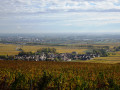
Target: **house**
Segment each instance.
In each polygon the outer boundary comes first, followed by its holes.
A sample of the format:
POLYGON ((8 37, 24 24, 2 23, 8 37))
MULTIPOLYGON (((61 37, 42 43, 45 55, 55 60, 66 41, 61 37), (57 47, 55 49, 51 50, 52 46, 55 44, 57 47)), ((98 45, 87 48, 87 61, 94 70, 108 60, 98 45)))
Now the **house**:
POLYGON ((40 56, 39 55, 35 55, 35 61, 39 61, 40 60, 40 56))
POLYGON ((71 53, 74 55, 78 54, 78 53, 74 51, 74 52, 71 53))
POLYGON ((44 52, 40 55, 39 60, 44 61, 47 59, 46 55, 44 53, 44 52))
POLYGON ((15 60, 20 60, 35 61, 55 61, 56 59, 65 61, 78 60, 90 60, 96 57, 100 57, 100 55, 98 54, 77 54, 77 52, 67 53, 55 53, 57 54, 51 53, 46 53, 42 52, 41 54, 29 55, 18 56, 18 55, 15 56, 15 60))

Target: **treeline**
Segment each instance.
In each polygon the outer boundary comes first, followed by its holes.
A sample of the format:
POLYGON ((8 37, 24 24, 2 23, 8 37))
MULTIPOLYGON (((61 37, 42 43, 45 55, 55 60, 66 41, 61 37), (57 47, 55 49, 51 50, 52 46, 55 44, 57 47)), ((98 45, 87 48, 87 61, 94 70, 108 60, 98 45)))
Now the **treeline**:
POLYGON ((24 55, 28 56, 33 55, 39 55, 44 52, 44 54, 53 53, 57 53, 55 48, 40 48, 42 49, 38 49, 37 52, 33 53, 34 52, 24 52, 23 50, 20 52, 19 52, 18 56, 23 56, 24 55))
POLYGON ((109 46, 99 46, 87 45, 77 45, 77 47, 85 48, 92 49, 109 49, 109 46))
POLYGON ((106 57, 109 56, 109 52, 107 50, 103 49, 94 49, 93 52, 93 54, 98 54, 102 57, 106 57))
POLYGON ((106 57, 110 55, 108 51, 109 50, 103 49, 93 49, 90 51, 86 52, 86 54, 95 54, 100 56, 101 57, 106 57))
POLYGON ((43 43, 26 43, 26 45, 39 45, 52 46, 69 46, 67 45, 57 44, 53 44, 43 43))
POLYGON ((120 46, 112 48, 115 50, 113 51, 120 51, 120 46))
POLYGON ((0 60, 14 60, 15 58, 15 56, 9 55, 11 56, 5 55, 0 55, 0 60))
POLYGON ((49 53, 56 53, 56 49, 54 48, 44 48, 37 50, 37 52, 35 53, 40 54, 43 52, 46 54, 49 53))

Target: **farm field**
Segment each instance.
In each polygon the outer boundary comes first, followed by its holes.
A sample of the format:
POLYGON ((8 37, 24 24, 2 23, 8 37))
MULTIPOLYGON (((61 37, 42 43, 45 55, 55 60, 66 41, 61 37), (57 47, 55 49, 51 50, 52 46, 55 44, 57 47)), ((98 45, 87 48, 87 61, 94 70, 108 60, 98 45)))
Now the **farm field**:
POLYGON ((109 89, 119 90, 120 88, 120 64, 110 64, 92 63, 74 62, 46 62, 42 61, 37 62, 33 61, 29 62, 30 61, 13 61, 7 60, 9 61, 2 61, 1 59, 0 64, 0 87, 2 90, 7 89, 28 89, 33 90, 37 89, 46 90, 82 90, 80 89, 85 90, 83 89, 90 90, 100 89, 105 90, 111 90, 109 89))
MULTIPOLYGON (((78 52, 80 54, 84 54, 86 50, 87 51, 89 49, 85 48, 81 48, 74 46, 76 45, 71 46, 67 45, 70 47, 64 46, 55 46, 41 45, 22 45, 8 44, 4 44, 0 43, 0 55, 16 55, 20 52, 16 50, 18 48, 22 48, 25 52, 29 52, 30 51, 35 52, 39 49, 44 48, 49 48, 47 47, 52 48, 56 48, 57 52, 60 53, 70 53, 74 51, 78 52)), ((109 45, 104 44, 106 45, 92 45, 95 46, 110 46, 108 47, 113 48, 113 45, 109 44, 111 45, 107 44, 109 45)))
POLYGON ((120 63, 120 52, 115 52, 112 56, 112 53, 110 56, 106 57, 98 57, 90 61, 87 62, 91 62, 104 63, 109 63, 113 64, 116 63, 120 63))
POLYGON ((19 53, 19 51, 16 51, 16 45, 10 44, 0 44, 0 55, 15 55, 19 53))
POLYGON ((35 52, 39 49, 44 48, 49 48, 47 47, 52 48, 56 48, 57 52, 60 53, 70 53, 74 51, 75 51, 81 54, 84 54, 87 49, 79 49, 75 47, 71 47, 59 46, 52 46, 38 45, 31 46, 29 45, 30 46, 26 45, 22 46, 24 45, 18 46, 14 44, 0 44, 0 55, 16 55, 20 52, 16 50, 16 48, 20 48, 19 47, 23 49, 25 52, 30 52, 28 51, 35 52))
POLYGON ((39 46, 40 45, 36 46, 23 46, 22 50, 23 48, 23 50, 28 52, 31 51, 35 52, 36 51, 41 48, 49 48, 47 47, 51 48, 55 48, 56 49, 58 53, 70 53, 74 51, 75 51, 81 54, 84 54, 87 49, 79 49, 74 47, 70 47, 69 49, 69 47, 61 46, 41 46, 43 45, 39 46))
POLYGON ((97 57, 92 60, 87 61, 85 62, 89 62, 102 63, 112 63, 110 64, 120 63, 120 56, 118 57, 119 56, 114 56, 112 57, 97 57))

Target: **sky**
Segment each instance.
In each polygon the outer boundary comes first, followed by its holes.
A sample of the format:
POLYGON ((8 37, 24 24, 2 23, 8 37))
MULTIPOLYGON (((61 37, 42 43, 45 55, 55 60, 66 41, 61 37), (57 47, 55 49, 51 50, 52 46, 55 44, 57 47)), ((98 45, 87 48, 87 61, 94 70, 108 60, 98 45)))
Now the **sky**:
POLYGON ((111 32, 111 33, 115 32, 120 33, 120 0, 0 0, 0 33, 75 33, 88 32, 86 33, 93 32, 98 32, 96 33, 105 32, 111 32))

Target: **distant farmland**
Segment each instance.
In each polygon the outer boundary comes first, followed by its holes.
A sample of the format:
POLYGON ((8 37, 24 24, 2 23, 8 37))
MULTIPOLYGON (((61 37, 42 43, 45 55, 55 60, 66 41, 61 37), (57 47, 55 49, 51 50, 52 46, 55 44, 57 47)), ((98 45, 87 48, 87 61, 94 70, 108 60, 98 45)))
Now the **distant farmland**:
MULTIPOLYGON (((74 51, 78 52, 79 54, 83 54, 87 51, 89 51, 89 47, 87 48, 86 46, 82 48, 83 47, 78 47, 78 45, 69 46, 71 45, 65 46, 56 46, 42 45, 22 45, 8 44, 0 44, 0 55, 16 55, 21 51, 17 51, 17 48, 21 48, 26 52, 33 51, 31 52, 36 52, 38 49, 50 47, 48 48, 56 48, 57 52, 60 53, 70 53, 74 51)), ((101 57, 95 58, 91 60, 85 61, 79 60, 75 60, 71 62, 85 62, 100 63, 114 63, 112 64, 116 63, 120 63, 120 52, 118 51, 119 52, 114 52, 113 54, 111 53, 109 57, 101 57)), ((105 45, 92 45, 96 47, 95 48, 98 46, 100 49, 100 47, 109 46, 111 48, 115 47, 114 46, 110 44, 110 45, 108 44, 107 46, 105 43, 105 45)))
POLYGON ((31 52, 36 52, 38 49, 43 48, 48 48, 46 47, 52 48, 56 48, 57 52, 60 53, 70 53, 74 51, 75 51, 81 54, 84 54, 87 49, 84 49, 80 48, 80 49, 76 47, 72 47, 60 46, 54 46, 40 45, 22 45, 8 44, 0 44, 0 55, 16 55, 20 52, 15 49, 20 48, 21 48, 26 52, 33 51, 31 52))

